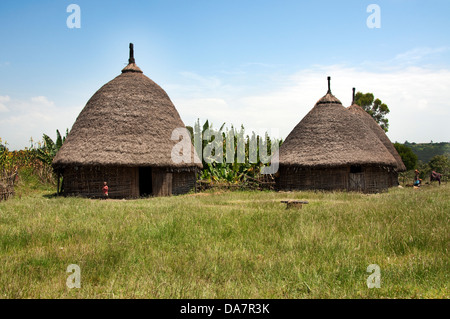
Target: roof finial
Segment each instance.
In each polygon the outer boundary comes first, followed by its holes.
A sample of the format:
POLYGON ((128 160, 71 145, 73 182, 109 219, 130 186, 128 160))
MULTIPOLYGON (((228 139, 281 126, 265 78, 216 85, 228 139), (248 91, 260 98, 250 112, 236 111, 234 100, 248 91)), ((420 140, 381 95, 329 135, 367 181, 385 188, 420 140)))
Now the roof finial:
POLYGON ((331 94, 330 83, 331 77, 329 76, 327 77, 328 83, 328 90, 327 94, 331 94))
POLYGON ((353 88, 352 91, 353 91, 352 98, 352 105, 355 104, 355 88, 353 88))
POLYGON ((133 43, 129 43, 131 44, 129 45, 130 51, 129 64, 133 63, 134 65, 135 61, 134 56, 134 52, 133 43))

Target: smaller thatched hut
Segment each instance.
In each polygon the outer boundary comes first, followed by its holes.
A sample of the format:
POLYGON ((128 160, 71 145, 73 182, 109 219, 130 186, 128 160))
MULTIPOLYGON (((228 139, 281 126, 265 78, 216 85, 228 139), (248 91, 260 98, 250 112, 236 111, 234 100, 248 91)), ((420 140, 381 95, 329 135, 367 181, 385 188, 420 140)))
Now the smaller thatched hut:
POLYGON ((376 135, 361 121, 359 117, 348 111, 336 97, 331 93, 330 80, 328 76, 328 91, 290 133, 280 148, 279 153, 279 175, 276 180, 278 189, 286 190, 297 189, 316 189, 333 190, 337 189, 367 192, 379 192, 389 188, 391 171, 395 169, 397 162, 376 135))
POLYGON ((67 138, 55 157, 52 164, 56 172, 63 176, 63 194, 68 195, 76 195, 90 197, 102 197, 102 188, 104 180, 109 184, 109 197, 122 198, 130 198, 150 195, 157 196, 188 193, 195 185, 197 172, 202 166, 191 143, 190 163, 175 163, 172 159, 172 150, 179 141, 172 140, 172 133, 175 129, 186 128, 179 114, 166 92, 152 80, 143 74, 142 70, 135 64, 133 45, 130 44, 129 64, 123 69, 122 73, 99 89, 90 99, 76 120, 67 138))
POLYGON ((406 168, 400 156, 383 129, 378 124, 363 108, 355 103, 355 87, 353 89, 352 105, 346 109, 350 110, 349 111, 359 117, 362 122, 374 133, 383 144, 396 161, 396 165, 394 170, 391 170, 390 179, 390 186, 398 186, 398 173, 401 172, 406 171, 406 168))

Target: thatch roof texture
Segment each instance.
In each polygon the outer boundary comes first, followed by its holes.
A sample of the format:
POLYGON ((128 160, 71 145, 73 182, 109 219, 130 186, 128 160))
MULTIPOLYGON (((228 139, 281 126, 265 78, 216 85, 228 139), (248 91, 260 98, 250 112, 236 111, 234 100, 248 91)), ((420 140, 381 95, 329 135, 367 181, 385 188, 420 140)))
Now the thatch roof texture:
POLYGON ((390 140, 387 136, 385 132, 371 116, 360 106, 355 103, 355 90, 353 87, 353 95, 352 104, 347 110, 359 117, 362 122, 369 128, 372 130, 372 131, 383 144, 393 157, 396 161, 396 168, 398 172, 406 171, 406 168, 400 156, 390 140))
POLYGON ((185 126, 179 114, 165 91, 148 77, 144 75, 140 68, 136 66, 133 54, 133 47, 130 43, 130 55, 129 64, 123 69, 121 74, 103 86, 93 95, 77 118, 66 140, 54 159, 53 166, 58 167, 66 165, 112 165, 135 166, 176 167, 201 167, 201 164, 194 163, 194 156, 197 157, 193 147, 191 153, 191 164, 181 163, 176 165, 171 158, 172 147, 179 141, 171 141, 172 131, 177 128, 184 128, 185 126))
POLYGON ((330 91, 330 78, 328 78, 328 93, 320 99, 310 111, 297 125, 288 136, 281 146, 279 152, 279 159, 280 165, 310 167, 326 167, 356 165, 367 165, 396 166, 397 162, 378 138, 359 118, 347 110, 337 98, 330 91))

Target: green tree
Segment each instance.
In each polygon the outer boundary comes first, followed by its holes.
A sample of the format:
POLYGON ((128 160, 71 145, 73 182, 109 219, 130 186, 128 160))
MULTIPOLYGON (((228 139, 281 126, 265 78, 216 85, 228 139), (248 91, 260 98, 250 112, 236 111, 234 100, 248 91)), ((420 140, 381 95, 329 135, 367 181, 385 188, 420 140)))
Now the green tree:
POLYGON ((413 153, 412 149, 402 144, 398 143, 394 143, 394 146, 401 158, 406 167, 407 171, 415 168, 416 167, 418 158, 416 154, 413 153))
POLYGON ((383 103, 379 98, 375 99, 373 93, 367 93, 363 94, 362 92, 357 92, 355 96, 355 103, 360 106, 370 115, 371 115, 384 131, 387 132, 389 127, 388 119, 386 117, 390 111, 387 105, 383 103))
POLYGON ((430 160, 428 164, 431 170, 440 173, 444 175, 448 174, 450 170, 450 159, 448 156, 444 155, 436 155, 430 160))

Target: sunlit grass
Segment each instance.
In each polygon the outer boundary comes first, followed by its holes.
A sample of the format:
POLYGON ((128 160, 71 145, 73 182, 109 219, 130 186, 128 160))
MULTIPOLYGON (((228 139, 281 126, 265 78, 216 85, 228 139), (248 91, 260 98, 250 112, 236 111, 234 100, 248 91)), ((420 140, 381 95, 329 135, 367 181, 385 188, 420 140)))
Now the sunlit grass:
POLYGON ((136 200, 92 200, 80 198, 51 197, 49 190, 20 191, 21 196, 0 203, 0 297, 5 298, 449 298, 449 231, 450 191, 446 184, 439 187, 425 185, 422 189, 392 189, 387 193, 372 195, 342 192, 265 192, 247 191, 206 193, 136 200), (69 289, 66 285, 68 264, 78 264, 81 269, 81 289, 69 289), (381 268, 381 289, 367 289, 368 264, 378 264, 381 268), (301 209, 286 209, 283 199, 300 199, 310 201, 301 209))

